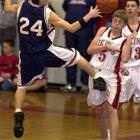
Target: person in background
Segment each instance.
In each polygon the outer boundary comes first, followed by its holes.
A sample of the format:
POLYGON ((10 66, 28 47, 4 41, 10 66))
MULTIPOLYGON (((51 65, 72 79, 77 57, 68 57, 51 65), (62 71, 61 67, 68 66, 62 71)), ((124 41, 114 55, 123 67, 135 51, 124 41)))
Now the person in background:
MULTIPOLYGON (((16 15, 12 13, 5 12, 3 8, 4 4, 4 0, 0 0, 0 46, 2 46, 2 43, 6 40, 10 39, 11 40, 15 40, 16 34, 16 23, 15 25, 16 21, 16 15)), ((12 2, 15 2, 15 0, 12 0, 12 2)), ((1 47, 0 49, 1 51, 1 47)))
MULTIPOLYGON (((112 15, 115 10, 114 8, 114 11, 113 11, 109 13, 101 10, 102 12, 103 18, 98 18, 96 22, 96 30, 95 28, 96 32, 100 27, 104 26, 111 27, 112 15)), ((117 5, 116 10, 119 9, 125 9, 126 1, 128 0, 118 0, 118 7, 117 5)))
POLYGON ((140 3, 139 0, 127 0, 126 6, 125 8, 128 15, 128 22, 126 26, 124 28, 122 32, 124 36, 128 36, 132 34, 132 33, 136 31, 137 32, 137 36, 133 39, 131 46, 131 58, 128 63, 127 62, 124 66, 128 69, 131 81, 127 87, 128 91, 127 89, 126 95, 127 97, 126 101, 128 102, 133 96, 133 101, 136 103, 140 103, 140 89, 139 78, 137 77, 140 77, 140 23, 138 18, 139 10, 140 3))
POLYGON ((19 60, 18 62, 18 58, 14 53, 14 41, 12 40, 7 40, 3 42, 2 47, 2 55, 0 57, 0 86, 2 90, 12 90, 16 89, 16 75, 18 72, 18 65, 17 67, 19 60))
MULTIPOLYGON (((14 41, 12 40, 7 40, 3 42, 2 47, 2 55, 0 57, 0 86, 1 90, 15 90, 16 88, 17 78, 16 76, 19 70, 18 69, 19 58, 14 53, 14 41)), ((29 86, 27 89, 27 91, 37 91, 35 90, 43 91, 44 86, 46 89, 47 82, 45 74, 45 70, 44 72, 44 77, 43 79, 39 79, 39 78, 31 84, 29 86)))
MULTIPOLYGON (((65 39, 66 47, 71 48, 69 49, 73 48, 77 49, 83 57, 87 59, 89 62, 90 58, 90 55, 88 55, 86 50, 90 43, 93 37, 94 33, 94 30, 95 18, 93 22, 93 20, 89 21, 87 25, 83 28, 74 33, 71 33, 67 31, 65 31, 65 39)), ((90 9, 93 6, 95 6, 95 0, 64 0, 63 4, 63 8, 66 14, 65 18, 68 22, 72 23, 76 21, 80 18, 84 16, 90 9)), ((63 87, 60 89, 64 92, 74 92, 78 89, 76 88, 77 74, 77 65, 74 66, 66 68, 66 80, 67 84, 63 87)), ((87 89, 88 81, 88 74, 82 70, 80 70, 80 76, 81 86, 81 90, 84 92, 86 92, 88 88, 87 89)))

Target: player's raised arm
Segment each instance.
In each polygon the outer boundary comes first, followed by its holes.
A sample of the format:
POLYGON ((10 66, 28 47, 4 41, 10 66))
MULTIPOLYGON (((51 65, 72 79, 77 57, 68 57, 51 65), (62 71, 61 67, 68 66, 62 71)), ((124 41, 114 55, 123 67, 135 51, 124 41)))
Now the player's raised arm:
POLYGON ((105 31, 107 28, 105 27, 101 27, 97 32, 95 37, 94 37, 87 50, 87 53, 91 55, 95 53, 98 53, 103 51, 107 49, 107 47, 105 46, 100 46, 100 48, 97 44, 97 43, 101 36, 105 31))
POLYGON ((101 36, 107 29, 106 27, 101 27, 97 32, 97 33, 95 37, 92 41, 87 50, 87 53, 91 55, 96 53, 100 53, 100 52, 108 50, 115 51, 120 51, 120 48, 116 47, 118 46, 108 45, 98 45, 98 42, 101 36))
POLYGON ((18 7, 19 9, 20 4, 12 4, 12 1, 10 0, 5 0, 4 5, 4 10, 7 12, 17 13, 18 7))
MULTIPOLYGON (((52 11, 49 18, 49 22, 54 25, 62 28, 70 32, 74 32, 81 28, 82 27, 84 27, 88 21, 92 18, 97 17, 103 17, 100 15, 101 13, 97 6, 95 8, 89 11, 90 12, 86 14, 83 18, 79 19, 79 21, 77 21, 71 24, 61 18, 56 14, 53 12, 52 11)), ((80 12, 79 10, 78 12, 80 12)))
POLYGON ((122 52, 121 59, 124 63, 128 62, 129 58, 130 60, 131 54, 131 48, 132 40, 136 37, 137 33, 138 32, 133 32, 132 34, 128 36, 126 41, 123 47, 122 52))

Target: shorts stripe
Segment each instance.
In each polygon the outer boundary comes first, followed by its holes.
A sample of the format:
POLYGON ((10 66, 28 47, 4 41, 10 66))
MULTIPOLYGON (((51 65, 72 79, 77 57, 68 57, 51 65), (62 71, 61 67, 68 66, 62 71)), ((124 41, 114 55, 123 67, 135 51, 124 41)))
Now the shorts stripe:
POLYGON ((54 26, 51 26, 49 30, 47 32, 48 35, 54 31, 55 30, 54 26))
POLYGON ((46 73, 42 73, 42 74, 37 75, 32 78, 32 80, 27 83, 23 85, 21 84, 16 85, 20 88, 26 87, 31 84, 37 80, 39 80, 46 79, 44 74, 46 73))
POLYGON ((117 84, 117 88, 115 97, 113 102, 112 105, 114 108, 118 108, 119 106, 119 101, 121 90, 121 78, 119 74, 120 70, 121 60, 122 51, 124 44, 126 40, 125 38, 123 42, 122 41, 121 49, 117 62, 115 66, 114 71, 115 72, 117 76, 116 75, 117 84))
POLYGON ((119 99, 121 91, 121 78, 118 72, 116 79, 117 81, 117 86, 116 95, 112 104, 112 105, 114 108, 118 108, 119 104, 119 99))
POLYGON ((71 65, 73 63, 77 56, 77 51, 75 50, 74 49, 75 53, 75 54, 73 58, 70 62, 71 63, 67 64, 67 66, 71 65))
POLYGON ((21 66, 20 68, 21 63, 20 54, 22 52, 19 52, 19 62, 18 67, 19 71, 17 75, 16 74, 17 80, 17 86, 20 85, 21 85, 21 66))

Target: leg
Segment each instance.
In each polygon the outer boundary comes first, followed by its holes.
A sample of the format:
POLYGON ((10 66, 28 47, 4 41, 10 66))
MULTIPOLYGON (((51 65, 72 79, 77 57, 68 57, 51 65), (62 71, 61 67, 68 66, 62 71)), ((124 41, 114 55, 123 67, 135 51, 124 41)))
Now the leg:
POLYGON ((118 131, 119 125, 118 116, 117 111, 118 110, 114 108, 108 104, 107 105, 107 113, 108 119, 110 130, 110 136, 111 140, 117 140, 118 131))
POLYGON ((78 67, 83 70, 87 73, 92 77, 94 77, 95 73, 94 69, 93 68, 84 57, 81 56, 77 50, 71 49, 71 50, 69 49, 56 46, 51 46, 45 54, 46 60, 47 60, 48 56, 51 61, 47 61, 45 62, 45 66, 50 67, 59 67, 64 66, 62 67, 66 66, 69 67, 67 66, 72 66, 76 64, 77 64, 78 67))
POLYGON ((67 81, 66 79, 67 84, 63 87, 60 88, 62 92, 76 92, 77 88, 76 87, 77 71, 77 65, 75 65, 71 67, 67 67, 66 70, 66 77, 67 81))
POLYGON ((134 92, 134 96, 133 99, 135 103, 140 103, 140 89, 139 78, 136 78, 140 76, 140 66, 137 66, 133 68, 133 81, 135 81, 135 87, 136 87, 134 92))
POLYGON ((105 140, 107 137, 107 133, 106 118, 106 103, 104 103, 104 104, 97 107, 96 106, 96 111, 97 121, 100 129, 101 135, 102 140, 105 140))
POLYGON ((88 93, 88 77, 89 77, 87 73, 85 71, 81 70, 80 79, 82 85, 81 86, 81 91, 84 93, 88 93))
POLYGON ((87 86, 88 84, 88 75, 85 71, 81 70, 81 78, 80 78, 83 85, 87 86))
POLYGON ((24 117, 24 113, 22 111, 22 106, 24 102, 26 91, 26 89, 24 88, 20 88, 22 89, 18 88, 16 91, 15 96, 15 107, 14 120, 15 120, 14 124, 15 122, 14 127, 14 135, 18 138, 22 136, 24 131, 23 125, 24 117))
POLYGON ((32 91, 40 89, 41 87, 45 87, 47 83, 48 82, 44 79, 40 80, 38 80, 31 84, 27 87, 27 91, 32 91))
MULTIPOLYGON (((77 66, 75 65, 71 67, 67 67, 66 70, 66 76, 67 84, 71 84, 70 85, 75 87, 76 86, 77 72, 77 66)), ((78 50, 77 46, 78 48, 78 43, 76 34, 75 34, 65 31, 65 39, 66 43, 65 41, 67 48, 74 48, 78 50)))
MULTIPOLYGON (((88 61, 89 61, 91 57, 92 56, 88 55, 87 50, 87 48, 91 42, 91 41, 93 37, 93 29, 92 31, 91 27, 88 27, 84 29, 77 33, 78 35, 78 49, 81 55, 88 61)), ((85 71, 81 71, 81 76, 80 74, 81 79, 80 79, 83 86, 84 87, 86 87, 88 84, 88 75, 85 71)))
POLYGON ((77 67, 75 64, 74 66, 66 68, 67 84, 70 84, 72 86, 76 86, 76 82, 77 72, 77 67))
POLYGON ((93 89, 93 81, 91 77, 89 77, 89 93, 87 97, 87 102, 88 106, 96 106, 95 110, 96 112, 97 120, 99 127, 101 135, 102 140, 106 140, 107 136, 107 128, 106 119, 107 115, 105 114, 107 114, 106 107, 106 92, 102 92, 98 90, 93 89))
POLYGON ((78 65, 78 67, 86 72, 92 77, 94 77, 95 73, 94 69, 93 68, 88 62, 86 59, 81 56, 80 55, 80 59, 77 65, 78 65))
MULTIPOLYGON (((43 77, 42 73, 44 68, 42 63, 43 63, 41 59, 40 61, 40 56, 42 59, 42 55, 37 54, 37 55, 34 56, 34 55, 26 53, 20 53, 20 58, 21 62, 19 67, 20 69, 18 75, 17 85, 19 85, 16 91, 15 96, 15 106, 14 121, 15 119, 14 126, 14 133, 15 137, 19 138, 22 137, 22 136, 24 132, 23 124, 24 118, 24 114, 22 110, 22 107, 24 102, 27 89, 25 86, 25 85, 29 85, 29 83, 33 80, 34 82, 34 80, 39 78, 42 79, 43 77)), ((16 83, 16 80, 15 81, 16 83)))

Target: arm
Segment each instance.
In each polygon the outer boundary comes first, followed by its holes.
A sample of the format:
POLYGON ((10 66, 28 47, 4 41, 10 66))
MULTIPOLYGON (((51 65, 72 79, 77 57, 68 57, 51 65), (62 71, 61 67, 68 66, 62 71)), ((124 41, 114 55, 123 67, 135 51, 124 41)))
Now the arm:
MULTIPOLYGON (((68 31, 70 32, 74 32, 80 29, 81 27, 81 25, 79 21, 77 21, 71 24, 61 18, 56 14, 53 12, 51 12, 49 18, 49 23, 50 23, 58 27, 64 28, 63 29, 68 31)), ((99 14, 101 13, 97 7, 97 6, 93 9, 83 17, 84 21, 87 23, 91 18, 96 17, 103 17, 99 14)))
POLYGON ((106 29, 106 27, 101 27, 97 32, 95 37, 92 41, 87 50, 87 52, 89 55, 93 55, 92 54, 101 52, 107 49, 107 47, 105 46, 101 46, 97 45, 97 43, 100 38, 102 34, 106 29))
POLYGON ((4 5, 4 10, 7 12, 17 13, 18 7, 19 9, 19 4, 12 4, 11 0, 5 0, 4 5))
POLYGON ((130 60, 131 50, 131 41, 127 39, 123 47, 122 52, 121 58, 122 62, 126 63, 127 61, 128 63, 129 58, 130 60))
POLYGON ((87 50, 87 52, 90 56, 91 55, 95 53, 99 53, 103 51, 109 51, 107 50, 116 51, 120 51, 120 50, 117 46, 109 45, 101 45, 103 46, 99 45, 101 46, 97 45, 97 43, 103 33, 106 29, 106 27, 101 27, 98 31, 95 37, 89 46, 87 50))
POLYGON ((135 37, 137 34, 137 32, 133 32, 130 36, 128 36, 126 41, 123 47, 122 52, 121 58, 124 63, 128 62, 129 58, 130 60, 131 52, 131 45, 132 41, 135 37))

